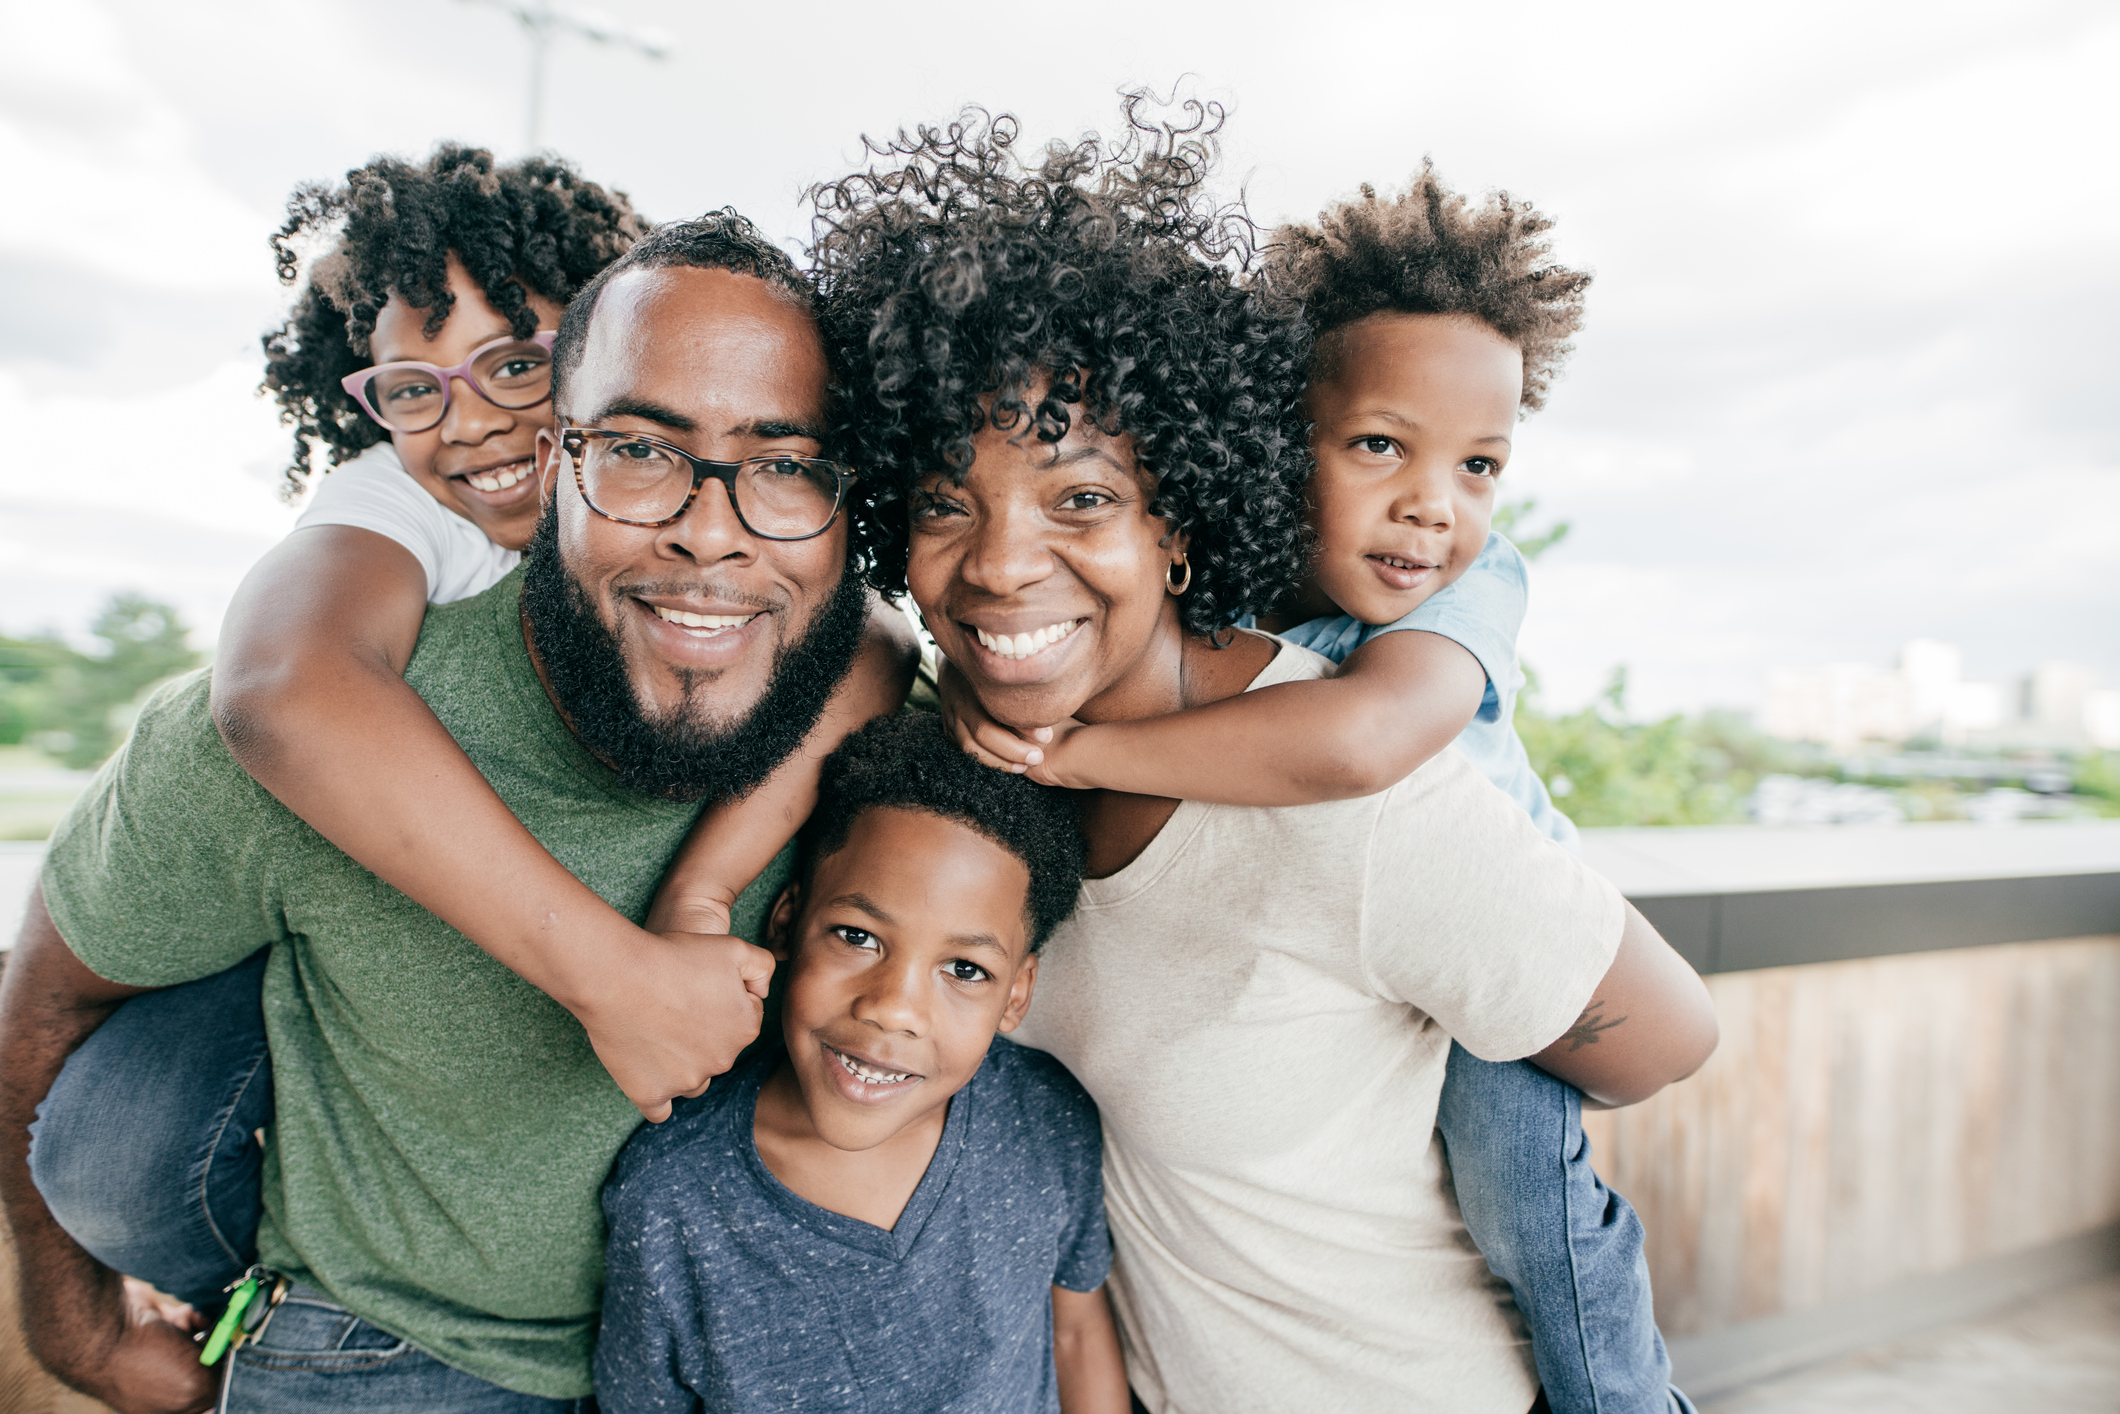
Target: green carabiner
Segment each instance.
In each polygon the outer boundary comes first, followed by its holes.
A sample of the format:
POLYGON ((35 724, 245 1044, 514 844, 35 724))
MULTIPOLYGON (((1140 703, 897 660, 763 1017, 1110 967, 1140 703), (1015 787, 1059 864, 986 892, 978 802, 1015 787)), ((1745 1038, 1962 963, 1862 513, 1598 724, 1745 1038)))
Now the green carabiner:
POLYGON ((263 1273, 255 1275, 246 1273, 245 1277, 234 1287, 227 1307, 206 1341, 199 1358, 202 1365, 211 1366, 218 1362, 226 1352, 239 1327, 245 1310, 255 1298, 264 1281, 263 1273))

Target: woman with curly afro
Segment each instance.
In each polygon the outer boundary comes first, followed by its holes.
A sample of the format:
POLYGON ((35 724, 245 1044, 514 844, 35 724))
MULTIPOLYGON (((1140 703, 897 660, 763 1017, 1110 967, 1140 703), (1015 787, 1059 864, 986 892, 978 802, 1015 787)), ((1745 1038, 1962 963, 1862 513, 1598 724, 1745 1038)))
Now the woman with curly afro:
MULTIPOLYGON (((1289 602, 1257 623, 1340 664, 1339 673, 1149 720, 1011 732, 964 705, 958 726, 969 750, 1047 783, 1237 805, 1272 806, 1365 796, 1393 787, 1450 744, 1565 848, 1577 848, 1576 827, 1555 808, 1512 725, 1522 675, 1514 649, 1529 591, 1523 556, 1489 523, 1517 417, 1539 408, 1580 324, 1588 276, 1552 262, 1547 217, 1501 194, 1475 206, 1424 166, 1405 193, 1385 199, 1369 188, 1309 224, 1279 231, 1259 277, 1266 289, 1301 306, 1316 340, 1305 398, 1315 464, 1306 501, 1315 554, 1289 602)), ((1638 1218, 1592 1169, 1580 1125, 1581 1092, 1526 1063, 1490 1064, 1453 1043, 1437 1119, 1468 1228, 1524 1314, 1545 1396, 1555 1411, 1664 1411, 1678 1400, 1654 1317, 1638 1218)))
MULTIPOLYGON (((905 581, 951 666, 946 686, 971 748, 1002 765, 983 723, 1054 742, 1184 714, 1238 733, 1219 761, 1165 761, 1127 781, 1079 782, 1090 873, 1075 915, 1048 944, 1037 1004, 1016 1036, 1063 1059, 1103 1111, 1116 1305, 1135 1393, 1149 1410, 1527 1410, 1541 1382, 1501 1282, 1469 1239, 1435 1130, 1453 1043, 1496 1063, 1525 1059, 1605 1103, 1631 1103, 1695 1069, 1713 1045, 1713 1019, 1702 984, 1638 914, 1454 751, 1362 792, 1297 773, 1330 746, 1327 656, 1233 625, 1247 611, 1316 615, 1298 580, 1371 615, 1469 570, 1486 530, 1436 532, 1490 492, 1533 348, 1471 305, 1375 301, 1312 347, 1282 281, 1238 283, 1248 255, 1242 216, 1205 200, 1215 113, 1182 132, 1134 124, 1116 148, 1091 140, 1022 160, 1008 119, 919 132, 880 149, 873 169, 821 189, 818 262, 852 425, 872 493, 907 501, 905 581), (1339 447, 1350 492, 1306 500, 1306 414, 1325 453, 1339 447), (1278 737, 1241 733, 1277 693, 1278 737), (1371 348, 1365 318, 1416 319, 1371 348), (1406 513, 1380 485, 1421 482, 1406 513)), ((1407 750, 1397 724, 1354 754, 1407 750)), ((1499 1181, 1552 1186, 1554 1165, 1499 1181)))

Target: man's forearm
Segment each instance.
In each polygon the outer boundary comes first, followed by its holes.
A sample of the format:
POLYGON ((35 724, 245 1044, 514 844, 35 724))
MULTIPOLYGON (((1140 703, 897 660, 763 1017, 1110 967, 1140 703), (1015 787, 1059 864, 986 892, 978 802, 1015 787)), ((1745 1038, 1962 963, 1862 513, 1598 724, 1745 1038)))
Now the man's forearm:
POLYGON ((40 888, 33 890, 22 932, 0 978, 0 1194, 15 1241, 23 1323, 33 1354, 62 1377, 100 1368, 124 1332, 121 1277, 91 1257, 57 1224, 33 1182, 29 1167, 29 1125, 68 1057, 134 989, 103 981, 81 964, 60 936, 44 904, 40 888))

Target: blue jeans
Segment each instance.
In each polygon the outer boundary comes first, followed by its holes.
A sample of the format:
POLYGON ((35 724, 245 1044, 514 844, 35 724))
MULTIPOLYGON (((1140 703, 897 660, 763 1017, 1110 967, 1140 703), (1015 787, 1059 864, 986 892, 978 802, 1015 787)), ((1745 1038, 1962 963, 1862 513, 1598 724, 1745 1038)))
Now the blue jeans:
MULTIPOLYGON (((226 973, 129 1000, 71 1056, 32 1126, 31 1173, 57 1220, 92 1254, 109 1265, 210 1310, 254 1257, 262 1154, 252 1134, 271 1120, 271 1076, 259 996, 264 952, 226 973)), ((1580 1093, 1524 1063, 1486 1064, 1453 1044, 1438 1116, 1466 1226, 1496 1275, 1511 1286, 1529 1329, 1540 1380, 1555 1414, 1691 1414, 1692 1406, 1669 1385, 1669 1361, 1654 1323, 1640 1222, 1629 1205, 1595 1175, 1580 1123, 1580 1093)), ((452 1378, 532 1410, 565 1404, 507 1392, 457 1372, 312 1294, 273 1316, 281 1340, 238 1352, 243 1389, 298 1376, 360 1386, 351 1404, 386 1408, 399 1379, 452 1378)), ((302 1407, 312 1394, 274 1383, 255 1407, 302 1407)))
POLYGON ((1511 1287, 1532 1339, 1534 1357, 1547 1402, 1559 1414, 1694 1414, 1692 1404, 1670 1385, 1670 1362, 1655 1323, 1640 1221, 1625 1199, 1605 1186, 1590 1165, 1590 1147, 1581 1127, 1581 1092, 1524 1062, 1497 1064, 1481 1061, 1453 1042, 1437 1117, 1464 1222, 1492 1271, 1511 1287))
POLYGON ((573 1414, 594 1409, 593 1399, 559 1400, 515 1393, 447 1366, 411 1344, 351 1314, 315 1288, 296 1283, 253 1336, 228 1359, 217 1414, 282 1414, 286 1411, 360 1410, 365 1414, 422 1414, 443 1409, 458 1414, 573 1414))
MULTIPOLYGON (((223 1289, 253 1262, 260 1209, 262 1150, 254 1134, 272 1121, 271 1065, 260 998, 266 951, 221 974, 130 999, 69 1058, 31 1127, 31 1175, 57 1221, 98 1260, 211 1312, 220 1309, 223 1289)), ((473 1411, 477 1414, 570 1414, 594 1402, 547 1399, 513 1392, 463 1373, 353 1315, 313 1288, 298 1285, 226 1365, 221 1410, 473 1411)))
POLYGON ((223 1290, 255 1257, 263 1153, 254 1133, 272 1121, 271 1072, 261 1004, 261 985, 268 952, 264 951, 222 974, 127 1000, 67 1061, 31 1126, 30 1166, 34 1180, 58 1224, 98 1260, 208 1311, 220 1308, 223 1290))

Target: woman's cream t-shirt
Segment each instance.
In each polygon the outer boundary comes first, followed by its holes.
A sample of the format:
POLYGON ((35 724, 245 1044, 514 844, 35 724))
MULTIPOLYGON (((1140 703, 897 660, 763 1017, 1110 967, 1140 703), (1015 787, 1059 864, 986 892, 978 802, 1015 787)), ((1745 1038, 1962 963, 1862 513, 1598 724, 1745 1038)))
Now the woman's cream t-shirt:
MULTIPOLYGON (((1529 1348, 1506 1286, 1491 1275, 1464 1228, 1433 1126, 1451 1038, 1487 1060, 1519 1059, 1549 1046, 1579 1017, 1615 954, 1624 916, 1617 890, 1538 832, 1525 812, 1455 753, 1446 752, 1389 791, 1364 799, 1274 810, 1183 803, 1141 856, 1113 877, 1084 883, 1076 915, 1045 946, 1029 1016, 1012 1038, 1056 1054, 1090 1091, 1104 1118, 1107 1207, 1116 1250, 1112 1286, 1134 1387, 1155 1414, 1303 1410, 1523 1414, 1537 1394, 1529 1348)), ((1326 658, 1285 644, 1252 686, 1331 675, 1326 658)))

